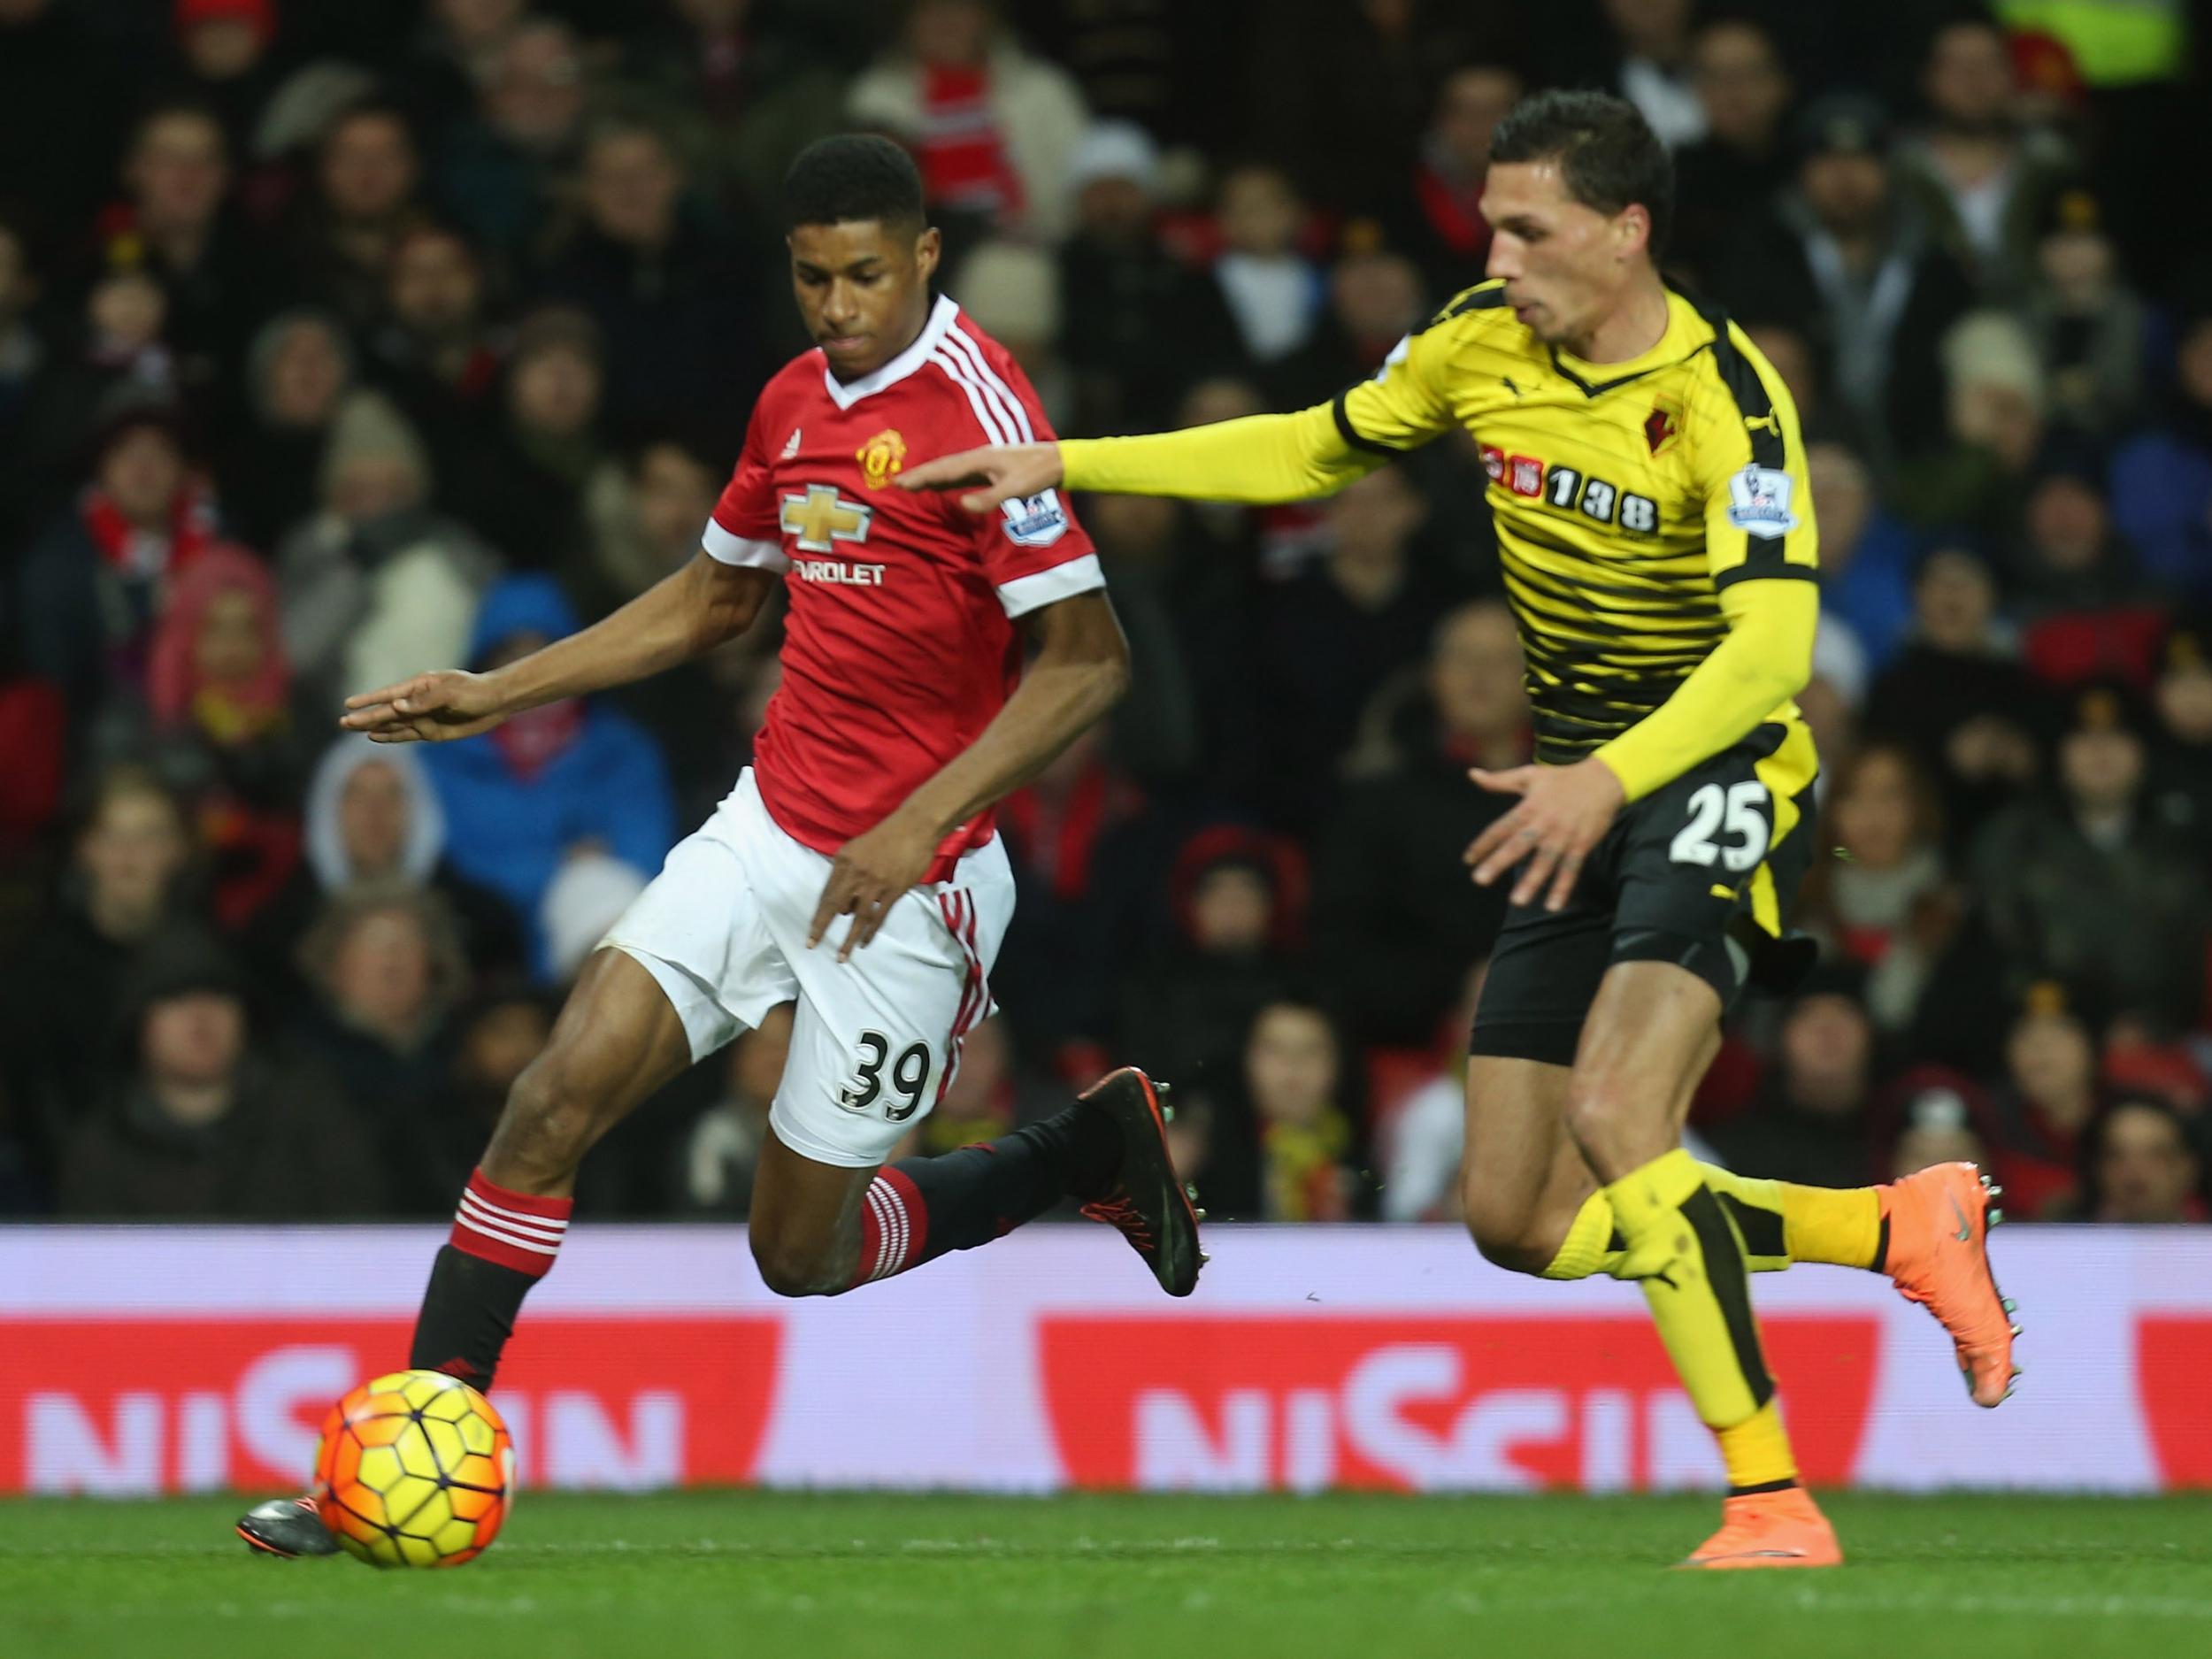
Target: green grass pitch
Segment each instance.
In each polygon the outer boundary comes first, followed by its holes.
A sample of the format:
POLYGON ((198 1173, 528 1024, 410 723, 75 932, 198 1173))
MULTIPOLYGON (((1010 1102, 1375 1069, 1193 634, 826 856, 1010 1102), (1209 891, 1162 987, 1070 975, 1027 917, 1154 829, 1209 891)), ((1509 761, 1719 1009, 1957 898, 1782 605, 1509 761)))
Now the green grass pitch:
POLYGON ((2212 1655, 2212 1500, 1834 1496, 1827 1504, 1853 1562, 1839 1571, 1692 1575, 1659 1570, 1702 1539, 1717 1506, 1704 1498, 1071 1497, 1046 1499, 713 1493, 633 1498, 526 1494, 486 1556, 457 1571, 378 1573, 345 1558, 293 1563, 255 1558, 228 1532, 234 1501, 0 1502, 0 1652, 29 1659, 313 1652, 340 1659, 565 1659, 565 1655, 806 1659, 1144 1655, 1148 1659, 1571 1655, 1786 1659, 2212 1655))

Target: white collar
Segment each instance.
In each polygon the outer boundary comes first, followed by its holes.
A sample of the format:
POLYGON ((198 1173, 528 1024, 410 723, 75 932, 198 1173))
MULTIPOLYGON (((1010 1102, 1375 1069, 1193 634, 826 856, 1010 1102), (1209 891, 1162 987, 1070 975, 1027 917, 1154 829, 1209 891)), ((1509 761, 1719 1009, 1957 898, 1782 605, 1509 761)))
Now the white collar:
POLYGON ((841 410, 848 410, 864 398, 903 379, 918 370, 928 359, 957 317, 960 309, 949 296, 941 294, 923 330, 912 343, 892 360, 869 374, 851 382, 840 382, 825 362, 824 377, 827 393, 841 410))

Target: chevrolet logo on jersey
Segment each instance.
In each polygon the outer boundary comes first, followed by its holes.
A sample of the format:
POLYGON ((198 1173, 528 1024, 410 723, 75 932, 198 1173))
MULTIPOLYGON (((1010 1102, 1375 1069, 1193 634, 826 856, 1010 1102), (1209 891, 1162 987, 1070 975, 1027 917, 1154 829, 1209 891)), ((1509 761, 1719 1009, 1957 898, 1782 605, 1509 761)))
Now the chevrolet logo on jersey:
POLYGON ((795 538, 796 548, 808 552, 829 553, 838 541, 861 542, 866 540, 872 515, 871 507, 844 500, 832 485, 809 484, 803 495, 787 495, 781 497, 780 525, 783 531, 795 538))

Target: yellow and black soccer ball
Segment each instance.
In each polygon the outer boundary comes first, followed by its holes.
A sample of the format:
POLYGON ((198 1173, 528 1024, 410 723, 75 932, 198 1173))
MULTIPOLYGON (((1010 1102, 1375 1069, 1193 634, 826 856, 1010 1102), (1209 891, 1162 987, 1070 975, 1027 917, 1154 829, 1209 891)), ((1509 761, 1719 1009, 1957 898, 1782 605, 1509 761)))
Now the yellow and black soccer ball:
POLYGON ((508 1430, 488 1398, 458 1379, 429 1371, 406 1371, 378 1377, 355 1388, 334 1405, 325 1420, 315 1472, 322 1517, 342 1548, 359 1560, 380 1567, 448 1567, 470 1562, 492 1543, 505 1517, 513 1490, 513 1451, 508 1430))

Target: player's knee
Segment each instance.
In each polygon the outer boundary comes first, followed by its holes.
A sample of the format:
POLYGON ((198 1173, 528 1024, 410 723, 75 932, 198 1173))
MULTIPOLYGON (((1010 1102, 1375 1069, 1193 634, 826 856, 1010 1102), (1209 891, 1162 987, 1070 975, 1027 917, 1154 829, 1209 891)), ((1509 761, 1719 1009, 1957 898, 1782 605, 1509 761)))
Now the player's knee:
POLYGON ((1499 1194, 1471 1172, 1463 1177, 1463 1209, 1466 1225, 1479 1253, 1491 1263, 1508 1271, 1532 1275, 1541 1274, 1557 1255, 1563 1238, 1552 1236, 1557 1230, 1544 1225, 1544 1218, 1531 1212, 1525 1195, 1499 1194))
POLYGON ((546 1054, 524 1070, 511 1087, 493 1141, 498 1165, 531 1178, 555 1179, 572 1173, 598 1133, 597 1108, 557 1056, 546 1054))
POLYGON ((849 1286, 849 1275, 839 1271, 841 1265, 811 1245, 779 1239, 763 1230, 755 1230, 749 1236, 752 1253, 764 1284, 774 1294, 793 1298, 838 1294, 849 1286))

